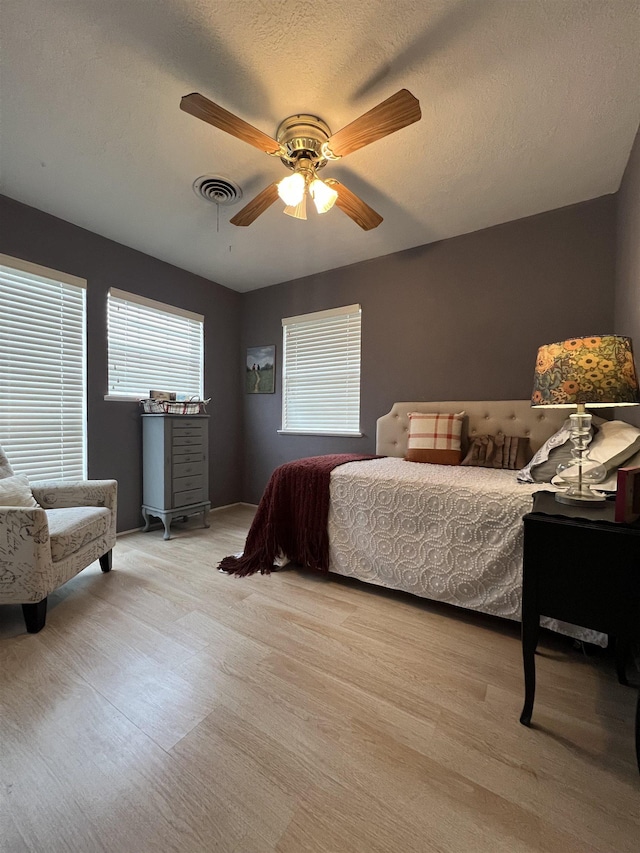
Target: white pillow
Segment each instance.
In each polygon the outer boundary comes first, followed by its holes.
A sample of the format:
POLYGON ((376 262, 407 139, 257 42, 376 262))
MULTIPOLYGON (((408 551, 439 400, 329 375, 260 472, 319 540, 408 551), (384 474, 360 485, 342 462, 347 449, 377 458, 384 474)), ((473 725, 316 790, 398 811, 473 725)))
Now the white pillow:
POLYGON ((0 479, 0 507, 19 507, 38 508, 39 506, 32 494, 27 475, 14 475, 0 479))
MULTIPOLYGON (((615 492, 617 491, 617 486, 618 468, 616 468, 611 471, 603 482, 597 484, 595 487, 598 491, 615 492)), ((640 450, 632 456, 624 461, 619 467, 640 467, 640 450)))
POLYGON ((606 466, 607 474, 621 465, 640 449, 640 429, 621 421, 616 420, 612 421, 605 421, 600 427, 589 446, 589 458, 606 466))

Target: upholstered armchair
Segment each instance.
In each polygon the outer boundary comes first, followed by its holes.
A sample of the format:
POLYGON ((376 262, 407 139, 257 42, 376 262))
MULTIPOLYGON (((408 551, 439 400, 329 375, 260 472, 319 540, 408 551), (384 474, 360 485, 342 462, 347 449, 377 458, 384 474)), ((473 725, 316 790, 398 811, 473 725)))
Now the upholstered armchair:
MULTIPOLYGON (((98 559, 103 572, 111 571, 112 549, 116 541, 117 484, 116 480, 87 480, 83 481, 35 481, 30 484, 32 494, 39 506, 0 506, 0 604, 21 604, 28 633, 35 633, 43 628, 46 620, 47 595, 98 559)), ((4 453, 0 447, 0 479, 12 476, 13 472, 4 453)))

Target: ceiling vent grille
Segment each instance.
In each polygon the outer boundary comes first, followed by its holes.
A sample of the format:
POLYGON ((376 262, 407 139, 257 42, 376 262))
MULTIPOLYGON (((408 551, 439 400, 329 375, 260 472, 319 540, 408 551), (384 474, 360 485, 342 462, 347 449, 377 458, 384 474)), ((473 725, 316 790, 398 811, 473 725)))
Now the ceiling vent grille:
POLYGON ((219 205, 230 205, 236 203, 241 199, 243 194, 241 188, 234 182, 221 176, 215 175, 205 175, 196 179, 193 184, 193 188, 195 193, 207 201, 219 205))

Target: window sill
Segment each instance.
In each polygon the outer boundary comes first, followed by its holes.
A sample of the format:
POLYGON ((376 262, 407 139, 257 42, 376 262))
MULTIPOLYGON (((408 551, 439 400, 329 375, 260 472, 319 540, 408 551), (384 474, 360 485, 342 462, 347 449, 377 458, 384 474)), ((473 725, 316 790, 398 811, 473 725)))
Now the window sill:
POLYGON ((284 435, 304 435, 327 436, 358 437, 363 437, 364 434, 358 431, 324 431, 302 430, 278 429, 276 433, 284 435))
POLYGON ((104 401, 118 401, 138 403, 144 398, 130 396, 120 395, 108 395, 104 395, 104 401))

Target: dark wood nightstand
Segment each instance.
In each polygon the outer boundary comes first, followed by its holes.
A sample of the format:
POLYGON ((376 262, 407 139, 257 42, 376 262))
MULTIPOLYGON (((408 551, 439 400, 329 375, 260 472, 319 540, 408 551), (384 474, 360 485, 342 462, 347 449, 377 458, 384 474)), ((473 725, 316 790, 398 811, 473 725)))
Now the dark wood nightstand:
MULTIPOLYGON (((525 684, 525 703, 519 722, 530 726, 535 692, 535 652, 538 640, 540 616, 546 616, 596 630, 614 637, 621 648, 626 648, 632 641, 640 641, 640 523, 626 524, 614 523, 614 502, 577 507, 557 503, 552 492, 537 492, 534 497, 533 511, 524 516, 523 596, 522 611, 522 641, 525 684)), ((640 771, 640 698, 636 716, 636 755, 640 771)), ((617 666, 620 680, 626 683, 623 664, 619 656, 617 666)))

